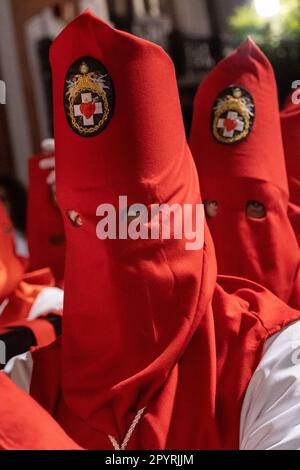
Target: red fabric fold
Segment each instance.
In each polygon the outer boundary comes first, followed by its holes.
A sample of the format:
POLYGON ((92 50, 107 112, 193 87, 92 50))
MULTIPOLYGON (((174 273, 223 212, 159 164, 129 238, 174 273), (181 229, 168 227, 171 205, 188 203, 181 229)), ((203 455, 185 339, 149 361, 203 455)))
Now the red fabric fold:
POLYGON ((67 436, 64 432, 47 412, 40 407, 34 400, 19 389, 2 373, 0 373, 0 450, 81 450, 79 446, 67 436))
POLYGON ((54 279, 49 269, 45 269, 31 273, 24 274, 22 281, 17 285, 13 291, 7 298, 8 304, 0 317, 0 325, 5 326, 13 322, 20 321, 26 321, 29 313, 37 297, 45 287, 53 287, 55 283, 54 279))

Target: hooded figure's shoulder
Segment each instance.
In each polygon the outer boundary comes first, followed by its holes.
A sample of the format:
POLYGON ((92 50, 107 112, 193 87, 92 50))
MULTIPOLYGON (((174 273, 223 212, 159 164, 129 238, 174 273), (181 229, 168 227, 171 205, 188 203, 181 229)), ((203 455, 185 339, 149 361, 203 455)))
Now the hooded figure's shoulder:
POLYGON ((252 320, 255 320, 261 332, 260 334, 267 340, 284 329, 284 328, 300 319, 300 314, 298 310, 294 309, 289 306, 270 291, 261 285, 246 279, 230 276, 218 276, 217 284, 213 299, 213 306, 218 307, 218 321, 222 322, 224 328, 231 328, 233 324, 237 330, 247 329, 251 330, 253 326, 252 320))
POLYGON ((240 450, 292 450, 300 449, 300 324, 298 320, 267 341, 263 357, 252 378, 247 390, 243 405, 241 416, 240 439, 240 450))

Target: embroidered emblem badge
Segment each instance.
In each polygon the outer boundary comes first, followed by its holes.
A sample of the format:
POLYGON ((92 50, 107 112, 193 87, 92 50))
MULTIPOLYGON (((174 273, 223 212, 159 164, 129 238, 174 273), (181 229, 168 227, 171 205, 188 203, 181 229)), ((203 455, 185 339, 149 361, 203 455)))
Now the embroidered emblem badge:
POLYGON ((247 138, 253 127, 255 116, 255 106, 253 98, 249 92, 240 86, 230 86, 224 90, 218 97, 214 106, 212 116, 212 129, 214 137, 218 142, 225 144, 234 144, 242 141, 247 138))
POLYGON ((67 119, 74 132, 84 137, 91 137, 95 136, 104 130, 112 117, 114 106, 114 88, 112 80, 103 64, 91 57, 81 57, 73 63, 68 71, 65 83, 64 96, 64 102, 67 119))

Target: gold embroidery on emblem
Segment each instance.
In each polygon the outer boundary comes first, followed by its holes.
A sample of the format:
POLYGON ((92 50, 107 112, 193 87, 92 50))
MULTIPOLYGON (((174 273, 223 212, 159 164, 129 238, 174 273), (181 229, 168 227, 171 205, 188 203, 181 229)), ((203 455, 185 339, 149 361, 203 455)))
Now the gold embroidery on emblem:
POLYGON ((214 137, 221 143, 232 144, 240 141, 246 138, 251 130, 251 116, 253 116, 252 110, 253 106, 246 97, 244 97, 241 89, 235 88, 232 93, 218 99, 217 103, 214 109, 213 130, 214 137), (223 118, 221 117, 225 115, 228 117, 223 118))
MULTIPOLYGON (((89 72, 89 66, 84 62, 82 62, 79 69, 80 73, 73 77, 69 85, 67 95, 69 106, 70 117, 73 128, 78 130, 80 134, 87 135, 96 133, 105 123, 109 117, 110 111, 108 100, 104 88, 108 88, 105 84, 104 77, 106 76, 100 75, 96 72, 89 72), (83 126, 77 121, 75 109, 81 105, 77 106, 75 102, 78 95, 87 95, 94 93, 101 99, 101 113, 99 112, 96 114, 103 114, 102 118, 95 125, 83 126)), ((92 105, 100 104, 93 101, 92 105)), ((91 102, 87 102, 89 105, 91 102)))

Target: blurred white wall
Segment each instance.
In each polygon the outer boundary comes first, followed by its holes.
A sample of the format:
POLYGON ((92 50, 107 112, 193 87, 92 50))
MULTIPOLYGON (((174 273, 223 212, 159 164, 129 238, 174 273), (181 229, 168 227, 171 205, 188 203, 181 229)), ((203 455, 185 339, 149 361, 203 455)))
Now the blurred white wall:
MULTIPOLYGON (((4 81, 7 87, 6 106, 9 130, 17 176, 25 183, 27 183, 27 158, 32 155, 33 149, 30 133, 24 89, 22 81, 22 77, 16 44, 16 39, 11 4, 11 0, 0 0, 0 60, 2 75, 0 79, 4 81)), ((28 20, 25 26, 25 38, 28 57, 35 93, 35 101, 40 129, 40 133, 43 139, 49 137, 49 124, 47 120, 45 93, 40 75, 40 67, 36 47, 36 42, 46 36, 54 39, 64 26, 53 15, 51 9, 46 8, 41 13, 28 20)), ((80 8, 83 12, 87 7, 104 20, 109 22, 109 13, 106 0, 80 0, 80 8)))
POLYGON ((83 11, 87 8, 88 8, 92 11, 98 16, 102 19, 107 22, 109 22, 109 12, 107 4, 107 0, 80 0, 80 10, 83 11))

